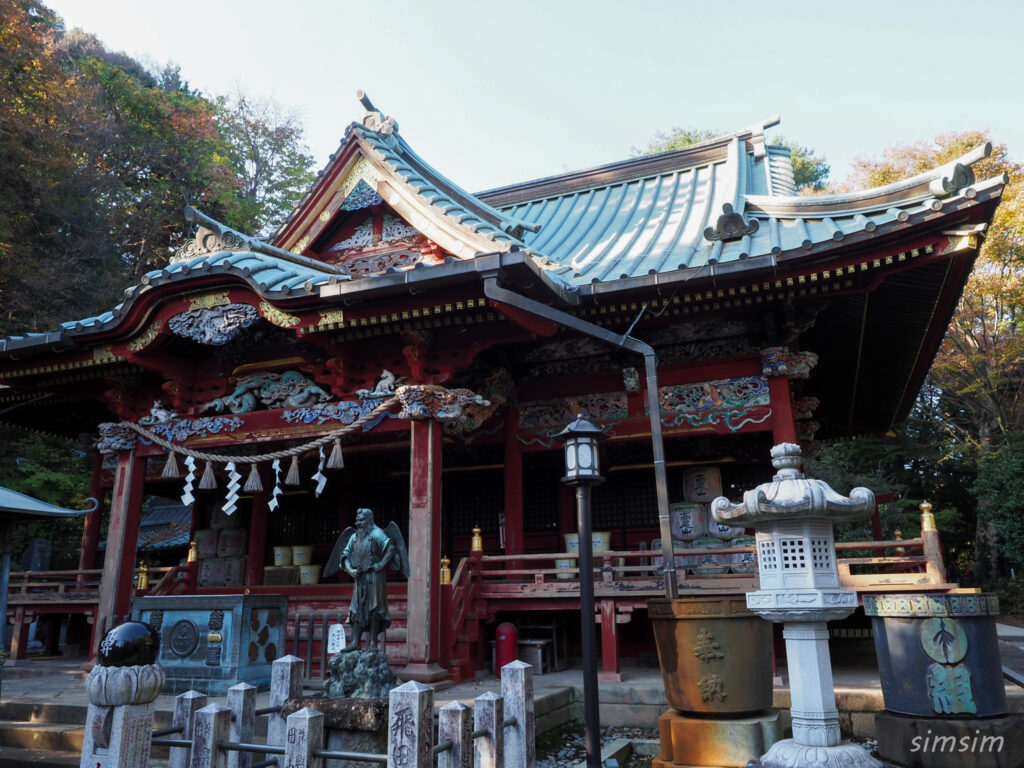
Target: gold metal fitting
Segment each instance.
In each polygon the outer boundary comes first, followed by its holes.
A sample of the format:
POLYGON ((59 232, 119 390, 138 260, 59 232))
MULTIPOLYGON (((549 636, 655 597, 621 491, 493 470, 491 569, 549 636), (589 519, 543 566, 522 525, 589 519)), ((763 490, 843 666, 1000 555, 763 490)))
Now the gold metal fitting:
POLYGON ((207 640, 208 643, 218 643, 222 642, 223 638, 222 639, 222 634, 218 633, 208 633, 207 640))
POLYGON ((149 587, 149 569, 147 564, 141 561, 138 567, 138 579, 137 588, 141 590, 147 590, 149 587))
POLYGON ((198 547, 197 542, 193 540, 189 545, 189 549, 186 562, 189 563, 196 562, 198 559, 198 547))
POLYGON ((451 580, 450 559, 446 557, 442 557, 440 561, 441 564, 439 580, 439 585, 451 585, 451 580))
POLYGON ((919 506, 921 513, 921 527, 922 533, 928 531, 934 532, 937 531, 935 520, 932 510, 932 506, 928 501, 923 501, 919 506))
POLYGON ((483 552, 482 529, 478 527, 474 527, 472 530, 471 551, 475 551, 483 552))

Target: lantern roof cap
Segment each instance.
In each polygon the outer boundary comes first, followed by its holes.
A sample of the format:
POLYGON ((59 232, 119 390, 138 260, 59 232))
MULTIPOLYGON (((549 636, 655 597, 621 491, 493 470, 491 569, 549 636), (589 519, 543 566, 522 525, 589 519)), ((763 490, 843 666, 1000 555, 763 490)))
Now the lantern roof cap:
POLYGON ((771 449, 772 462, 777 471, 770 483, 765 483, 745 493, 742 504, 734 504, 724 497, 718 497, 712 503, 712 514, 717 521, 725 524, 759 528, 771 522, 784 520, 821 518, 836 522, 860 519, 872 514, 875 506, 875 497, 871 490, 861 487, 852 489, 848 497, 842 496, 824 481, 806 478, 800 468, 803 462, 800 446, 792 443, 781 443, 771 449))
POLYGON ((588 420, 583 412, 580 412, 575 419, 560 432, 554 435, 555 439, 565 441, 573 437, 590 437, 596 440, 606 439, 607 435, 601 429, 588 420))

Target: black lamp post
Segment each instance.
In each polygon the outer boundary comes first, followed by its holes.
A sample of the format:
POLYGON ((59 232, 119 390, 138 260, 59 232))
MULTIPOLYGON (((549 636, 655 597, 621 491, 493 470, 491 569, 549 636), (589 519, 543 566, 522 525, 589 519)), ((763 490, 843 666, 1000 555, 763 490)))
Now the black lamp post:
POLYGON ((601 768, 601 752, 594 624, 594 600, 592 538, 590 514, 590 487, 604 481, 599 472, 598 441, 606 436, 602 431, 580 415, 555 437, 564 441, 566 474, 561 481, 575 487, 576 492, 579 545, 578 560, 581 604, 581 641, 583 661, 583 686, 585 737, 587 757, 587 768, 601 768))

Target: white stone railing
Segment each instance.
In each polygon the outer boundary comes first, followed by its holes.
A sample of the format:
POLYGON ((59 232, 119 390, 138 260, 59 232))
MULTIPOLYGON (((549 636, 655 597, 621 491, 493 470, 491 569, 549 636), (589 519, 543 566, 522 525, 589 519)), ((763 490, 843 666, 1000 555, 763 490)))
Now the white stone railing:
POLYGON ((327 736, 324 714, 308 706, 285 717, 282 712, 285 702, 302 694, 303 661, 291 655, 274 661, 269 707, 262 709, 255 708, 255 687, 242 683, 228 690, 228 706, 207 702, 207 697, 193 690, 176 697, 172 726, 149 734, 153 715, 136 710, 153 704, 133 705, 132 727, 121 728, 116 706, 91 705, 85 730, 97 736, 87 740, 80 768, 148 768, 150 747, 161 744, 170 748, 168 768, 254 768, 261 765, 323 767, 326 761, 345 760, 407 768, 535 768, 535 729, 532 666, 516 660, 502 668, 501 695, 489 691, 476 698, 472 708, 456 700, 440 708, 435 731, 433 688, 412 681, 390 691, 387 730, 387 749, 384 755, 324 749, 327 736), (254 744, 255 718, 268 716, 266 744, 254 744))

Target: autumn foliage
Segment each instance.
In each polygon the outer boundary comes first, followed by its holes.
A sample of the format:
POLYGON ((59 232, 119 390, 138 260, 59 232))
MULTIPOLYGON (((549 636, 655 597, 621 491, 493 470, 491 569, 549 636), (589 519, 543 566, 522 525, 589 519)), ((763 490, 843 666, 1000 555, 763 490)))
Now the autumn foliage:
POLYGON ((37 0, 0 0, 0 335, 52 329, 58 322, 107 310, 119 302, 121 290, 149 270, 162 265, 187 233, 183 207, 191 204, 246 232, 272 231, 312 180, 312 159, 302 145, 302 134, 295 117, 241 95, 212 98, 190 88, 173 65, 154 71, 122 53, 109 52, 95 37, 79 30, 65 31, 61 19, 37 0))

